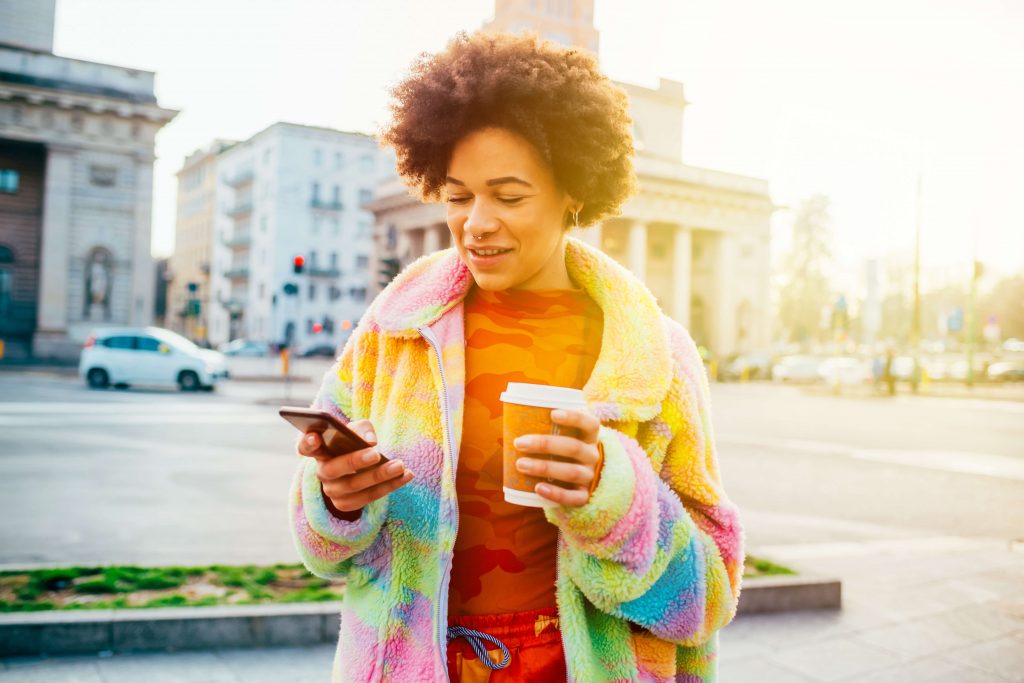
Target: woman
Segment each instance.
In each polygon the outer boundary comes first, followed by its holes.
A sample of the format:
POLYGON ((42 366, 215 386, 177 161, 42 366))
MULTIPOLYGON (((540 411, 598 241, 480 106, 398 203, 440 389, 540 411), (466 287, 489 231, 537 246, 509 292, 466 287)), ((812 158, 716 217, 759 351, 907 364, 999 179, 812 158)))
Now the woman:
POLYGON ((743 562, 742 533, 735 510, 722 489, 711 432, 706 379, 696 347, 684 329, 664 316, 645 286, 604 254, 567 235, 569 231, 613 214, 634 189, 633 150, 626 96, 599 72, 593 57, 526 36, 460 34, 438 55, 424 55, 394 92, 393 119, 382 138, 396 149, 399 173, 427 199, 445 199, 454 248, 425 256, 407 267, 372 303, 314 401, 366 435, 374 448, 328 459, 314 433, 300 439, 301 461, 291 494, 296 544, 305 565, 318 576, 347 579, 334 681, 601 681, 714 681, 718 630, 735 615, 743 562), (578 436, 533 436, 515 443, 520 452, 561 455, 560 463, 522 457, 518 468, 554 481, 536 488, 554 507, 530 509, 505 502, 502 497, 500 392, 510 380, 582 388, 589 410, 554 412, 554 421, 576 428, 578 436))

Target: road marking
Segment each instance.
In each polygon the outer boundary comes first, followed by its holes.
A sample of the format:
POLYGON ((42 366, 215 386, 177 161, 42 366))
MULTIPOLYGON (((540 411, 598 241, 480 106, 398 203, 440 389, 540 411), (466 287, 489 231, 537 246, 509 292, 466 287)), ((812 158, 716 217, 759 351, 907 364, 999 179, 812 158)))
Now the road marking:
POLYGON ((717 440, 719 444, 760 447, 775 450, 819 455, 830 454, 861 460, 941 471, 1024 481, 1024 458, 982 453, 933 449, 874 449, 829 442, 720 434, 717 440))
POLYGON ((0 402, 0 414, 47 414, 62 413, 66 414, 109 413, 136 413, 143 414, 176 412, 180 413, 243 412, 271 413, 273 408, 242 404, 204 403, 166 402, 160 401, 134 402, 108 402, 59 402, 55 403, 43 402, 0 402))

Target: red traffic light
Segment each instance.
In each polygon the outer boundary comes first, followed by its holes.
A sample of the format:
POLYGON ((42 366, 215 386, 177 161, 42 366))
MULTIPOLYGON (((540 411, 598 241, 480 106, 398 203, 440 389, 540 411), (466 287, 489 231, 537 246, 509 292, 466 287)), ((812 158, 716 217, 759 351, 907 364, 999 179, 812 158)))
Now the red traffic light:
POLYGON ((293 264, 298 267, 302 267, 306 261, 302 255, 296 255, 293 260, 293 264))
POLYGON ((323 325, 320 323, 314 323, 313 327, 312 329, 313 333, 317 334, 321 333, 323 329, 323 325))

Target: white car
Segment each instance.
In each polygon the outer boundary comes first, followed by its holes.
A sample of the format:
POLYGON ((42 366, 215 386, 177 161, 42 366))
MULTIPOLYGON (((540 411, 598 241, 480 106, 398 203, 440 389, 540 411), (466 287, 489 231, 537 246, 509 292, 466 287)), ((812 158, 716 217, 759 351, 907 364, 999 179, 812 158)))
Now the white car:
POLYGON ((771 374, 774 381, 779 382, 808 383, 817 381, 820 377, 819 372, 820 360, 814 357, 797 355, 784 357, 772 367, 771 374))
POLYGON ((228 377, 224 355, 217 351, 202 349, 184 337, 168 330, 154 327, 139 328, 105 328, 94 332, 86 342, 80 358, 79 371, 90 387, 98 389, 113 385, 139 384, 143 385, 178 386, 184 391, 213 388, 217 382, 228 377))
POLYGON ((253 357, 266 357, 272 355, 270 345, 266 342, 257 341, 248 339, 235 339, 235 340, 218 345, 218 350, 228 356, 253 357))

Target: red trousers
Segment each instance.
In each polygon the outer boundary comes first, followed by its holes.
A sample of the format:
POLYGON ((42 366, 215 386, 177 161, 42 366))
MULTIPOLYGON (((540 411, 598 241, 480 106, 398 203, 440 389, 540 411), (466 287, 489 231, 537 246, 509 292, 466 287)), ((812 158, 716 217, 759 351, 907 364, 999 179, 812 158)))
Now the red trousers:
MULTIPOLYGON (((510 655, 508 665, 494 671, 481 661, 467 636, 452 637, 450 628, 447 652, 449 678, 455 683, 504 683, 565 681, 567 676, 556 607, 533 611, 496 615, 452 617, 449 625, 484 633, 502 642, 510 655)), ((492 662, 496 665, 502 663, 504 652, 494 643, 477 638, 477 642, 484 646, 492 662)))

